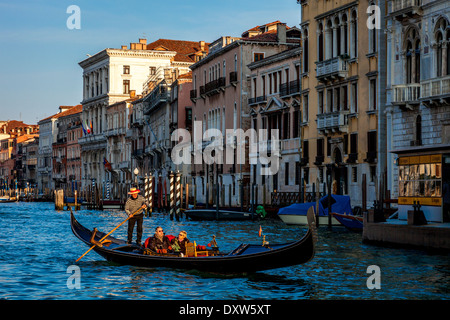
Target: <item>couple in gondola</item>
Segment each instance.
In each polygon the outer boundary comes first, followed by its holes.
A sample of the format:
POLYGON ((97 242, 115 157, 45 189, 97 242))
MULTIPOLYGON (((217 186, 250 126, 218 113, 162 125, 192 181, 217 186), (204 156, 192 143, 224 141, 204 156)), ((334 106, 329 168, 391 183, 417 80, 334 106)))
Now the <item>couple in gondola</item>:
POLYGON ((186 231, 180 231, 177 237, 171 236, 166 236, 162 228, 160 227, 155 228, 155 233, 153 237, 149 237, 144 244, 144 248, 147 248, 157 253, 165 253, 170 252, 181 253, 186 256, 186 244, 189 243, 186 231))
MULTIPOLYGON (((148 204, 143 196, 139 194, 140 190, 133 187, 128 193, 130 196, 125 205, 125 210, 128 215, 132 217, 128 220, 127 241, 128 245, 132 243, 132 237, 135 224, 137 224, 137 231, 136 244, 140 246, 143 232, 143 218, 144 216, 142 211, 136 214, 132 214, 141 208, 143 209, 147 208, 148 204)), ((154 236, 147 239, 144 247, 152 250, 156 252, 172 251, 186 253, 186 244, 190 241, 186 238, 187 234, 185 231, 181 231, 178 236, 171 239, 167 236, 165 236, 162 228, 157 226, 156 231, 154 236)))

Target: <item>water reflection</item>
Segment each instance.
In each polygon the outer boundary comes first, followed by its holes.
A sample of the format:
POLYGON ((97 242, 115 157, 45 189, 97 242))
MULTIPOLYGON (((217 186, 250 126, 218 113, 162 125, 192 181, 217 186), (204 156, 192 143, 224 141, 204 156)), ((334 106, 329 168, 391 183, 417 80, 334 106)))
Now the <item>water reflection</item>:
MULTIPOLYGON (((56 212, 52 203, 12 203, 0 205, 0 299, 192 299, 196 300, 209 299, 447 299, 450 288, 450 277, 449 256, 441 254, 430 255, 422 251, 370 246, 361 243, 361 234, 349 232, 345 229, 336 227, 330 231, 325 227, 319 228, 319 238, 314 259, 303 265, 248 274, 220 274, 165 268, 147 268, 117 265, 106 261, 92 251, 78 263, 81 271, 81 290, 69 290, 66 285, 68 275, 65 270, 88 248, 73 236, 69 222, 69 213, 65 211, 56 212), (378 265, 381 270, 381 290, 368 290, 366 283, 368 275, 366 271, 369 265, 378 265)), ((186 221, 171 221, 167 215, 155 214, 150 218, 144 218, 144 239, 153 234, 156 226, 162 226, 167 233, 176 234, 181 230, 186 230, 190 239, 205 246, 214 234, 222 251, 230 251, 242 243, 261 243, 262 238, 258 237, 259 224, 270 243, 292 241, 304 235, 306 228, 286 225, 279 221, 202 222, 186 221)), ((100 231, 108 232, 126 218, 123 211, 94 211, 82 210, 75 213, 79 221, 88 228, 97 227, 100 231)), ((115 237, 126 239, 126 225, 114 233, 115 237)))

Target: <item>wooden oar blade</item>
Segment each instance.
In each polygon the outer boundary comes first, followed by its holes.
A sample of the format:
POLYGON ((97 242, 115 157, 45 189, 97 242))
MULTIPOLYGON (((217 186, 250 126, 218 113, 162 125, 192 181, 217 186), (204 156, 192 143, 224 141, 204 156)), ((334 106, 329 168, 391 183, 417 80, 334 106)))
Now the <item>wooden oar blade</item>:
MULTIPOLYGON (((105 239, 110 235, 117 229, 135 215, 142 211, 144 209, 141 207, 129 216, 122 222, 118 225, 112 230, 99 240, 98 243, 100 244, 100 248, 102 246, 105 241, 106 243, 105 239)), ((94 237, 91 238, 91 242, 92 242, 95 244, 90 248, 81 256, 74 262, 76 262, 80 261, 84 256, 97 246, 96 242, 98 242, 96 240, 92 241, 95 236, 95 234, 94 233, 94 237)))

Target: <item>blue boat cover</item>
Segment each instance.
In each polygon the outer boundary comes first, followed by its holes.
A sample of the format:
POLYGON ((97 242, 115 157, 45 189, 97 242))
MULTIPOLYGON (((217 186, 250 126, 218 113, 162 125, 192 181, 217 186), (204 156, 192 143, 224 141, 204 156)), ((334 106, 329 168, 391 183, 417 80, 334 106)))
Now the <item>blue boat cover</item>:
MULTIPOLYGON (((306 216, 308 209, 312 206, 316 215, 316 202, 309 202, 307 203, 296 203, 286 207, 280 208, 277 215, 304 215, 306 216)), ((337 195, 332 195, 332 212, 344 214, 352 214, 351 204, 349 196, 337 195)), ((319 216, 328 216, 328 196, 325 196, 319 200, 319 216)))

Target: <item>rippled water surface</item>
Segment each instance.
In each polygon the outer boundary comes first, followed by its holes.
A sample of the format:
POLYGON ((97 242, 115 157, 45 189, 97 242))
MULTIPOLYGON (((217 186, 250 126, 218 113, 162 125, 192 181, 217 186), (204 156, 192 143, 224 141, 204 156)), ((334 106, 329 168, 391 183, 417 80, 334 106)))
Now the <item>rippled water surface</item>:
MULTIPOLYGON (((312 261, 303 265, 249 274, 227 275, 160 268, 144 268, 111 264, 92 251, 78 263, 81 273, 81 289, 68 289, 67 280, 72 273, 66 273, 76 259, 88 249, 71 232, 69 211, 56 212, 52 203, 9 203, 0 205, 0 299, 71 299, 75 300, 106 299, 185 299, 189 300, 216 299, 417 299, 448 299, 450 290, 450 277, 449 254, 431 254, 418 250, 379 247, 362 244, 360 234, 350 232, 339 226, 330 231, 325 227, 319 227, 319 240, 316 255, 312 261), (368 290, 366 283, 369 276, 366 269, 371 265, 378 265, 381 271, 381 289, 368 290)), ((144 218, 144 239, 154 233, 155 226, 162 226, 167 234, 175 234, 181 230, 186 230, 190 239, 206 245, 214 234, 222 251, 230 251, 241 243, 261 243, 258 233, 260 224, 270 243, 291 241, 307 232, 303 227, 287 226, 281 221, 270 220, 258 222, 215 222, 171 221, 168 216, 156 213, 151 218, 144 218)), ((74 213, 81 224, 91 229, 95 227, 103 231, 109 231, 126 218, 122 211, 92 211, 82 210, 74 213)), ((126 240, 126 224, 112 235, 126 240)))

